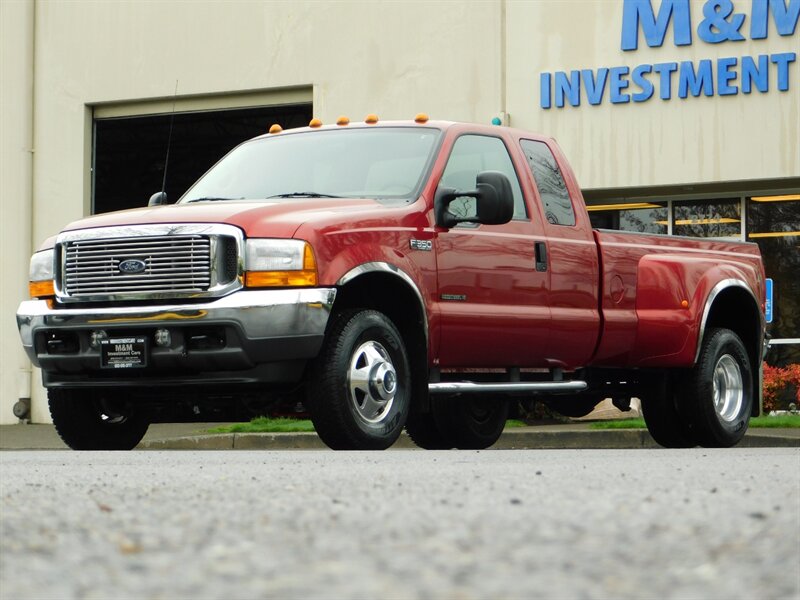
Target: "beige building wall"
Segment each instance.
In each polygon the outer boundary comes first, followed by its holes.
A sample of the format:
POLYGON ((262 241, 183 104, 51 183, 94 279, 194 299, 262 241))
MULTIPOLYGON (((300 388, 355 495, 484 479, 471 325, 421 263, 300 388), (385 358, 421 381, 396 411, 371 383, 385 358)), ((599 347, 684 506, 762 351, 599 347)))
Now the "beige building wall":
MULTIPOLYGON (((544 111, 539 106, 539 76, 542 72, 799 50, 798 35, 784 39, 772 32, 767 40, 709 45, 697 39, 691 47, 674 47, 669 33, 663 47, 620 51, 621 0, 450 1, 408 2, 349 1, 313 2, 71 1, 2 0, 2 79, 2 254, 1 327, 3 356, 0 381, 0 422, 14 422, 11 408, 25 388, 28 365, 20 351, 12 314, 25 294, 29 249, 90 211, 92 120, 95 109, 105 115, 167 110, 178 82, 177 106, 238 106, 244 97, 283 98, 281 90, 311 90, 315 115, 329 123, 342 113, 356 120, 373 111, 385 119, 411 118, 421 110, 436 118, 486 123, 501 112, 510 115, 509 124, 554 135, 564 147, 584 188, 599 188, 800 176, 800 66, 791 64, 790 93, 777 93, 772 77, 770 93, 664 101, 655 98, 640 104, 569 107, 544 111)), ((44 393, 37 374, 33 374, 33 420, 48 420, 44 393)), ((692 0, 695 27, 703 3, 692 0)), ((736 0, 737 10, 749 11, 750 0, 736 0)))
POLYGON ((0 280, 2 284, 0 288, 0 424, 18 422, 12 410, 19 397, 30 397, 31 366, 20 345, 15 320, 16 309, 20 301, 27 298, 28 261, 31 250, 32 211, 33 109, 34 6, 32 0, 0 2, 0 280))
MULTIPOLYGON (((800 56, 789 67, 789 92, 778 92, 775 65, 770 65, 769 92, 679 99, 677 95, 677 77, 673 74, 672 99, 662 101, 657 95, 642 103, 612 104, 606 96, 600 105, 590 105, 583 96, 580 107, 540 109, 539 75, 543 72, 565 71, 646 64, 700 60, 748 56, 792 52, 800 54, 800 26, 793 36, 778 36, 772 21, 767 39, 750 40, 751 0, 735 0, 733 12, 747 15, 740 31, 747 40, 712 44, 702 41, 696 31, 703 20, 704 1, 691 0, 692 45, 675 46, 671 26, 661 47, 649 48, 640 34, 638 51, 621 50, 623 0, 559 0, 553 1, 507 2, 507 108, 513 126, 543 131, 557 138, 574 167, 583 188, 609 188, 669 185, 800 176, 800 56)), ((637 92, 639 88, 632 85, 626 92, 637 92)), ((657 10, 662 2, 652 1, 657 10)))

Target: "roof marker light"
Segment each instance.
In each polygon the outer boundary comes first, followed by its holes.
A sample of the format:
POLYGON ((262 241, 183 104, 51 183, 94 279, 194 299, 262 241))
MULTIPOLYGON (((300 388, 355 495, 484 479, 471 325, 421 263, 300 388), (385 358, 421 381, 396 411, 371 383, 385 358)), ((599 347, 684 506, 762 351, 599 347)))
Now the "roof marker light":
POLYGON ((415 117, 415 119, 414 119, 416 123, 421 124, 427 123, 429 119, 428 115, 424 113, 418 113, 415 117))
POLYGON ((365 123, 370 124, 374 124, 378 123, 379 119, 377 115, 373 114, 368 114, 365 119, 365 123))
POLYGON ((283 131, 282 127, 278 124, 273 124, 269 129, 269 133, 271 134, 275 134, 279 133, 283 131))
POLYGON ((341 126, 345 126, 349 124, 350 123, 350 119, 348 117, 344 116, 339 116, 336 122, 337 125, 341 126))
POLYGON ((309 123, 309 127, 313 128, 317 128, 321 127, 323 123, 322 122, 319 118, 312 118, 310 122, 309 123))
POLYGON ((491 119, 491 124, 495 126, 498 126, 502 125, 502 121, 499 117, 495 117, 491 119))

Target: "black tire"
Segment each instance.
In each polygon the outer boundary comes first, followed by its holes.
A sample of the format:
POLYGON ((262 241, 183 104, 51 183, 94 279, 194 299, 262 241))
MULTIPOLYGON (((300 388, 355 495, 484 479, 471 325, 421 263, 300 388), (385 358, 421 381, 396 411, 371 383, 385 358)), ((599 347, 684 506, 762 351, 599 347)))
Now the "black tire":
POLYGON ((432 402, 432 412, 435 423, 445 439, 458 449, 483 449, 491 446, 500 438, 508 418, 509 406, 507 400, 488 397, 460 395, 434 398, 432 402))
POLYGON ((307 407, 317 432, 324 443, 334 450, 383 450, 395 443, 405 426, 411 403, 411 380, 409 362, 402 338, 393 323, 383 314, 374 310, 347 310, 336 315, 327 334, 320 354, 311 366, 307 390, 307 407))
POLYGON ((409 417, 406 424, 406 432, 412 440, 418 447, 429 450, 439 450, 450 449, 454 447, 454 443, 445 436, 439 428, 431 412, 426 413, 412 413, 409 417))
POLYGON ((48 394, 49 409, 56 431, 64 442, 74 450, 130 450, 137 446, 144 436, 150 423, 144 414, 138 413, 126 398, 116 390, 83 390, 49 389, 48 394))
POLYGON ((698 360, 683 384, 679 396, 679 408, 696 440, 702 447, 731 447, 738 443, 746 433, 754 402, 753 373, 746 349, 740 338, 731 330, 723 328, 709 329, 702 342, 698 360))
POLYGON ((672 374, 661 381, 647 387, 640 398, 641 402, 642 414, 651 437, 660 445, 666 448, 689 448, 697 445, 685 420, 679 412, 677 404, 677 398, 671 378, 676 374, 672 374))

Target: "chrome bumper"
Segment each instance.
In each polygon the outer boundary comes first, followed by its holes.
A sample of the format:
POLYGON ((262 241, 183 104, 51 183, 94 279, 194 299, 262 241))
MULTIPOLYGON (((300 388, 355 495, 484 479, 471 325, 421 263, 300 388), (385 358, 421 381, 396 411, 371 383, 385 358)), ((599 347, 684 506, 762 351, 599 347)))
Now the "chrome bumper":
POLYGON ((67 308, 50 308, 45 300, 22 301, 17 313, 17 322, 24 350, 36 366, 41 366, 35 346, 37 332, 57 330, 108 330, 132 328, 163 328, 173 326, 229 325, 238 329, 247 340, 306 338, 323 336, 336 294, 335 288, 315 288, 311 289, 285 290, 240 291, 212 301, 199 304, 180 304, 145 307, 139 306, 67 308))

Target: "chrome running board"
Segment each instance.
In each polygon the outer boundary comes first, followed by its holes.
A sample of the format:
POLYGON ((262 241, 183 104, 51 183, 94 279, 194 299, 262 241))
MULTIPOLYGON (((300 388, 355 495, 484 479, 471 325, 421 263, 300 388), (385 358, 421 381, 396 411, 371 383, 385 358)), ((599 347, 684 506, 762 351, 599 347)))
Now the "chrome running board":
POLYGON ((441 382, 429 383, 429 393, 433 394, 440 393, 483 393, 524 392, 535 393, 539 392, 556 393, 578 392, 587 389, 588 385, 585 381, 527 382, 499 382, 479 383, 467 381, 458 381, 456 382, 441 382))

